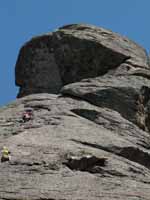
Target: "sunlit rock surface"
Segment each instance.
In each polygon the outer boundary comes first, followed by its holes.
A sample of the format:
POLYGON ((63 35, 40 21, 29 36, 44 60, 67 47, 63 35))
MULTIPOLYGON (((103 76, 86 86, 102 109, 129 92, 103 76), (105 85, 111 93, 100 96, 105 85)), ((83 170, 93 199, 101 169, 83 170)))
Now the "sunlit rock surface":
POLYGON ((149 62, 147 55, 143 48, 128 39, 110 31, 90 25, 77 24, 63 27, 54 32, 33 38, 22 47, 16 65, 16 84, 21 88, 17 97, 22 97, 5 106, 0 109, 0 150, 3 146, 7 146, 11 152, 11 161, 0 163, 0 200, 7 200, 117 200, 149 200, 150 194, 150 78, 149 62), (33 109, 34 116, 32 120, 22 123, 22 114, 25 109, 29 107, 33 109))

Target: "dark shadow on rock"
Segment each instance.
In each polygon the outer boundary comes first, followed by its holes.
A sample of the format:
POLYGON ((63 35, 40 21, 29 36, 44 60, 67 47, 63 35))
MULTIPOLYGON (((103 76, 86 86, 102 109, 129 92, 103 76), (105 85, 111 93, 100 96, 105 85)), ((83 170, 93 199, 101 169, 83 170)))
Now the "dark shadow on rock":
POLYGON ((123 148, 119 147, 104 147, 106 146, 91 143, 79 141, 80 140, 72 140, 72 141, 88 146, 99 149, 112 153, 116 154, 117 155, 125 158, 131 161, 135 162, 144 166, 149 169, 150 169, 150 161, 149 163, 150 158, 150 154, 146 152, 145 152, 142 150, 133 146, 129 147, 121 147, 123 148))
POLYGON ((80 157, 74 156, 72 156, 68 158, 66 162, 62 163, 64 164, 72 170, 85 171, 93 173, 97 173, 99 171, 94 170, 95 167, 103 167, 107 164, 106 163, 107 158, 101 157, 103 158, 99 158, 95 156, 89 155, 80 157))

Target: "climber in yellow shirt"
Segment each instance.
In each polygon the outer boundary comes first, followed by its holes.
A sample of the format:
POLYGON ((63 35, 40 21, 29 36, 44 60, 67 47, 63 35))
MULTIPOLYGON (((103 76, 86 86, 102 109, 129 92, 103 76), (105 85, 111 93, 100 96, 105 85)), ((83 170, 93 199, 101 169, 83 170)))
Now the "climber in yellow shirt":
POLYGON ((1 162, 10 161, 10 152, 7 147, 4 146, 2 151, 1 154, 2 154, 1 157, 1 162))

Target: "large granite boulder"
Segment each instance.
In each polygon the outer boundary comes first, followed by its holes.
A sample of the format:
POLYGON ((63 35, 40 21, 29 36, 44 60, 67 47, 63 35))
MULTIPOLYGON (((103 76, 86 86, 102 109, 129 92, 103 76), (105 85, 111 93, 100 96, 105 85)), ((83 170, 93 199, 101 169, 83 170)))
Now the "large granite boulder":
POLYGON ((139 69, 145 70, 149 68, 147 55, 144 49, 128 39, 110 31, 98 27, 81 24, 82 25, 71 25, 63 27, 54 32, 33 38, 22 47, 16 65, 16 84, 20 87, 20 91, 17 97, 21 97, 29 94, 46 92, 47 93, 58 93, 63 85, 74 82, 79 81, 84 78, 95 77, 102 75, 113 69, 118 69, 121 73, 139 69))
POLYGON ((22 97, 5 106, 0 109, 0 150, 3 146, 7 146, 11 152, 11 161, 0 163, 0 200, 106 200, 149 200, 150 194, 150 68, 147 54, 143 48, 128 39, 110 31, 90 25, 75 25, 65 26, 52 33, 47 34, 34 38, 23 46, 19 55, 16 66, 16 84, 21 88, 17 97, 22 97), (33 119, 24 123, 22 120, 22 114, 26 108, 33 108, 33 119))

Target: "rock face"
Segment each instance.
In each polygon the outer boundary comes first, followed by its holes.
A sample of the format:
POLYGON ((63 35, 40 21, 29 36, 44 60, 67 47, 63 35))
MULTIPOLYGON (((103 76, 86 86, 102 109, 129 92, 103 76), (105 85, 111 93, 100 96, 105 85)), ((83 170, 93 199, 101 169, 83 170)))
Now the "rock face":
POLYGON ((62 27, 55 32, 34 38, 23 46, 19 55, 16 66, 16 84, 21 88, 17 97, 22 97, 0 109, 0 150, 5 144, 11 152, 11 162, 0 163, 0 200, 7 200, 109 200, 149 200, 150 194, 150 69, 148 58, 144 49, 128 39, 110 31, 92 26, 75 24, 62 27), (29 107, 33 109, 34 113, 34 118, 27 122, 23 123, 21 118, 24 110, 29 107))
POLYGON ((20 91, 17 97, 21 97, 29 94, 38 93, 59 93, 62 86, 70 83, 79 81, 85 78, 96 77, 104 74, 111 70, 115 69, 115 73, 126 73, 127 71, 143 70, 149 69, 147 56, 145 50, 128 39, 105 29, 87 25, 71 25, 60 28, 58 31, 34 38, 23 46, 20 52, 16 66, 16 84, 20 87, 20 91))

